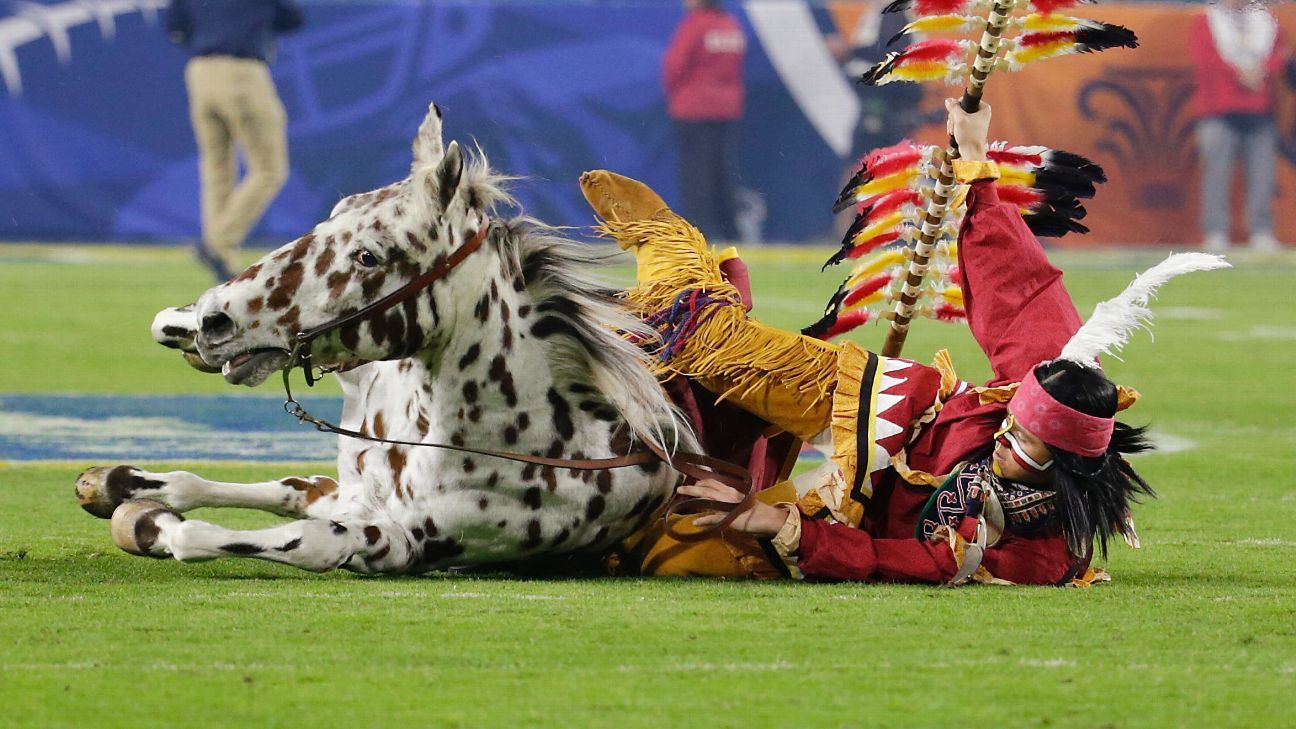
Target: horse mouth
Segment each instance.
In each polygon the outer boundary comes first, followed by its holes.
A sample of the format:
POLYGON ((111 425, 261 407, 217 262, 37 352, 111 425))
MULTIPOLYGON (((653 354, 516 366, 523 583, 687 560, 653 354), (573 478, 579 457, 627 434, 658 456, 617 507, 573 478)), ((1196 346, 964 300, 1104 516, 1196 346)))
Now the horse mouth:
POLYGON ((253 386, 261 384, 270 374, 283 368, 288 362, 289 354, 286 350, 279 348, 262 348, 248 351, 231 358, 222 365, 221 372, 225 380, 231 384, 253 386))

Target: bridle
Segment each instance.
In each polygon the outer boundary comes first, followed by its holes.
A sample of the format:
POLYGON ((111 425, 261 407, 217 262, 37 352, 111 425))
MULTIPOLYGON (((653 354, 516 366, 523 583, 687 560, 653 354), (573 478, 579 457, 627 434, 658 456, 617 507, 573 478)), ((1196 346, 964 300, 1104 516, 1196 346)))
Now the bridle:
POLYGON ((384 313, 395 306, 403 303, 417 295, 437 281, 445 277, 473 253, 479 249, 488 236, 492 223, 483 219, 482 224, 472 238, 426 272, 403 286, 374 302, 356 311, 325 323, 297 333, 294 338, 294 345, 284 370, 285 386, 290 372, 296 366, 302 367, 308 387, 313 385, 319 379, 314 375, 311 360, 310 344, 317 338, 347 325, 365 320, 373 316, 384 313))
POLYGON ((700 541, 726 528, 740 515, 754 504, 757 490, 747 469, 732 463, 700 454, 684 453, 669 453, 649 439, 640 439, 647 450, 610 458, 592 459, 561 459, 458 445, 385 439, 344 428, 314 416, 294 397, 291 387, 291 372, 301 366, 308 388, 319 380, 311 360, 311 345, 316 338, 350 324, 365 321, 411 299, 445 277, 482 246, 494 223, 484 220, 477 232, 465 243, 422 275, 376 301, 354 312, 297 333, 287 362, 282 371, 286 399, 283 408, 300 422, 311 423, 318 431, 374 442, 413 447, 429 447, 475 454, 531 464, 582 471, 606 470, 664 462, 684 476, 693 479, 714 479, 745 494, 738 504, 699 498, 675 499, 667 506, 664 515, 666 533, 680 541, 700 541), (695 531, 679 531, 672 524, 672 516, 699 512, 705 510, 727 511, 722 520, 711 526, 695 531))

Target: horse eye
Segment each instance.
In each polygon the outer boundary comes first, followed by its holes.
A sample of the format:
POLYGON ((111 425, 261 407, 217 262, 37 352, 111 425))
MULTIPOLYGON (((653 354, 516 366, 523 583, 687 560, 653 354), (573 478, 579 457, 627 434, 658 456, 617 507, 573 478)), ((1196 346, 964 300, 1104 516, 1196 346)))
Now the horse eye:
POLYGON ((355 262, 361 266, 368 268, 376 267, 379 263, 378 257, 370 251, 362 249, 356 252, 352 257, 355 262))

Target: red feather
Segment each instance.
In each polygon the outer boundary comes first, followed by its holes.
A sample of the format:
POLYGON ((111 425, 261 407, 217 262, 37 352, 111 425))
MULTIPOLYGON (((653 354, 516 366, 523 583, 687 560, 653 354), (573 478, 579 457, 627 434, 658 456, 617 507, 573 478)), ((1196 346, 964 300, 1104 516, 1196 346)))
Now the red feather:
POLYGON ((957 265, 951 265, 948 270, 947 275, 951 283, 962 288, 963 281, 960 267, 957 265))
POLYGON ((890 273, 882 273, 866 280, 862 283, 844 299, 843 306, 849 306, 874 293, 886 286, 894 279, 894 275, 890 273))
POLYGON ((874 313, 866 309, 861 309, 841 314, 821 339, 828 340, 850 331, 868 322, 872 317, 874 313))
POLYGON ((869 198, 859 204, 859 214, 866 214, 870 220, 887 215, 907 203, 915 205, 920 205, 922 201, 920 192, 913 190, 901 189, 878 195, 869 198))
POLYGON ((939 320, 948 322, 964 320, 968 317, 965 308, 955 306, 944 302, 940 302, 933 308, 933 317, 939 320))
POLYGON ((901 237, 901 232, 897 230, 890 231, 860 242, 854 245, 847 254, 847 259, 856 259, 882 246, 897 240, 901 237))
POLYGON ((895 65, 928 61, 944 61, 953 56, 961 55, 965 52, 958 40, 944 39, 931 39, 910 45, 902 51, 896 61, 895 65))
POLYGON ((1060 9, 1074 7, 1088 1, 1086 0, 1033 0, 1030 4, 1035 12, 1045 15, 1050 14, 1060 9))
POLYGON ((1020 148, 1010 148, 1006 149, 989 149, 986 153, 988 158, 996 163, 1014 166, 1030 166, 1037 167, 1042 166, 1044 162, 1041 154, 1028 154, 1015 151, 1020 148))
POLYGON ((922 149, 908 140, 904 140, 893 146, 875 149, 866 156, 862 164, 868 171, 873 179, 885 176, 909 167, 915 164, 921 159, 922 149))
POLYGON ((1046 200, 1045 194, 1039 190, 1018 185, 1004 185, 995 187, 1000 201, 1011 204, 1019 208, 1031 208, 1046 200))
POLYGON ((1076 31, 1056 31, 1050 32, 1027 33, 1019 37, 1017 41, 1020 47, 1027 47, 1050 44, 1058 42, 1064 42, 1075 43, 1077 35, 1076 31))

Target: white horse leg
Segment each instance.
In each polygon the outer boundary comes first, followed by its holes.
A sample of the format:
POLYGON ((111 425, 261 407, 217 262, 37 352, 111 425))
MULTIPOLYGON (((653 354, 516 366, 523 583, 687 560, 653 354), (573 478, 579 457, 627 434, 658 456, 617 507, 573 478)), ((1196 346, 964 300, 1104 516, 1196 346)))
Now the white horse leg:
POLYGON ((88 469, 77 478, 76 493, 81 506, 88 512, 101 518, 110 518, 118 505, 132 499, 150 499, 160 502, 174 511, 182 512, 201 507, 229 507, 257 509, 295 518, 329 518, 337 505, 338 485, 334 479, 324 476, 292 477, 252 484, 211 481, 185 471, 152 473, 130 466, 123 465, 112 468, 98 467, 88 469))
POLYGON ((208 560, 223 557, 249 557, 281 563, 316 572, 340 568, 361 572, 405 572, 411 562, 411 545, 404 531, 391 522, 379 523, 367 520, 339 521, 320 519, 305 519, 270 528, 240 531, 227 529, 204 521, 186 519, 160 502, 141 500, 125 502, 114 511, 112 522, 113 537, 118 546, 132 554, 162 558, 170 556, 183 562, 208 560))

